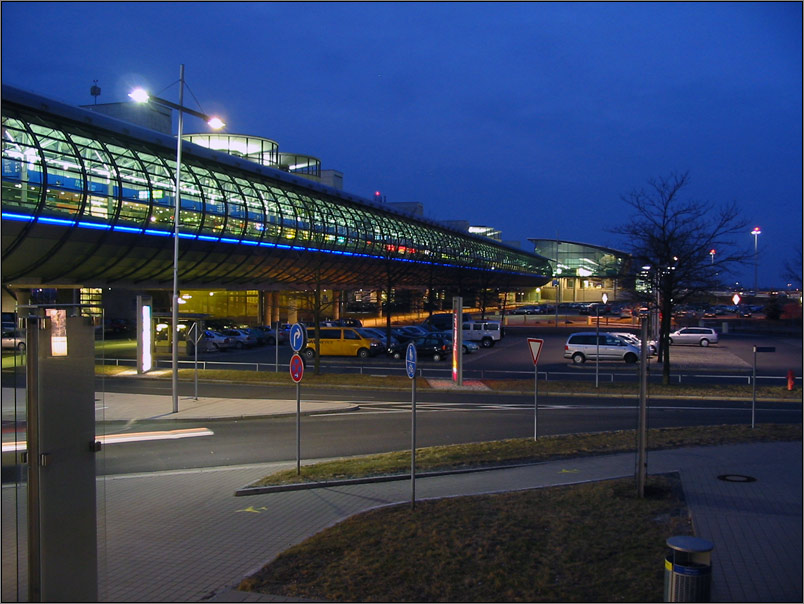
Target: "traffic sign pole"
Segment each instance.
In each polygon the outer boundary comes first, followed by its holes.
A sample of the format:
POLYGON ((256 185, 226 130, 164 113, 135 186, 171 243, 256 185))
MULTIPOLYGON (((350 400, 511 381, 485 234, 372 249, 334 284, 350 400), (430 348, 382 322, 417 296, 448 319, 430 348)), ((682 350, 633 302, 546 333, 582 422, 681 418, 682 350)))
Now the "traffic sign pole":
POLYGON ((415 510, 415 502, 416 498, 415 491, 415 476, 416 454, 416 380, 415 377, 411 380, 412 388, 412 402, 411 425, 411 508, 415 510))
POLYGON ((415 347, 412 342, 407 345, 405 356, 406 364, 406 372, 411 381, 411 447, 411 508, 415 510, 415 487, 416 433, 416 375, 417 353, 415 347))
POLYGON ((300 382, 296 382, 296 461, 297 475, 300 475, 300 402, 300 382))
MULTIPOLYGON (((300 385, 304 372, 304 363, 297 350, 290 359, 289 367, 291 378, 296 384, 296 457, 297 475, 300 475, 300 389, 300 385)), ((303 341, 298 344, 300 350, 303 341)))
POLYGON ((529 349, 531 353, 534 365, 534 440, 537 440, 538 436, 538 359, 543 345, 544 339, 528 338, 529 349))
POLYGON ((534 432, 534 440, 537 440, 538 436, 538 366, 536 362, 534 365, 534 432))

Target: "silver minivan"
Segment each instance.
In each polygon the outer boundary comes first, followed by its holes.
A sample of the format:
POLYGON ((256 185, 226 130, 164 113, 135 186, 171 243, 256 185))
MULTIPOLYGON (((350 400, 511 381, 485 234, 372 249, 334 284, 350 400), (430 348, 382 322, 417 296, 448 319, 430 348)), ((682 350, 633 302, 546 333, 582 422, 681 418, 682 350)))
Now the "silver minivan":
POLYGON ((640 349, 630 343, 624 338, 616 334, 608 333, 597 334, 593 332, 579 332, 570 335, 565 345, 564 358, 571 359, 576 364, 582 364, 588 359, 594 360, 599 352, 599 360, 606 360, 623 361, 630 364, 638 362, 640 349))

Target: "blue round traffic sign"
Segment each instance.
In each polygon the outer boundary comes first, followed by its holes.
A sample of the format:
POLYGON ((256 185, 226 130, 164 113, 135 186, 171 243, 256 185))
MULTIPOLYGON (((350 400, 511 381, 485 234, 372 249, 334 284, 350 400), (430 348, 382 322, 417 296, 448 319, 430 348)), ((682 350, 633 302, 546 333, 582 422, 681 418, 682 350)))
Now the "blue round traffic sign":
POLYGON ((304 372, 304 363, 302 359, 298 354, 294 354, 291 358, 289 367, 291 376, 294 382, 299 383, 302 379, 304 372))
POLYGON ((290 346, 294 352, 300 352, 305 343, 306 337, 305 331, 303 327, 300 323, 294 323, 290 329, 289 336, 290 346))
POLYGON ((406 372, 409 378, 414 379, 416 371, 417 355, 416 348, 412 342, 407 345, 405 358, 406 372))

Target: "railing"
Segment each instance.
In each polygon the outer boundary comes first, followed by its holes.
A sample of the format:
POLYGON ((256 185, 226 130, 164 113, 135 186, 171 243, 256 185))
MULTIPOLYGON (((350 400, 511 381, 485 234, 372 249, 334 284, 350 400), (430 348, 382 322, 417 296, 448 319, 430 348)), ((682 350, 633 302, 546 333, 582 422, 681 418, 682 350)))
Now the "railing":
MULTIPOLYGON (((404 364, 391 366, 376 366, 360 364, 330 364, 322 363, 319 368, 326 373, 357 373, 361 375, 406 375, 404 364)), ((200 360, 196 363, 199 369, 226 369, 258 371, 290 372, 288 363, 260 362, 250 363, 200 360)), ((464 369, 463 375, 464 379, 533 379, 533 371, 492 370, 486 369, 464 369)), ((670 375, 671 380, 678 383, 693 383, 697 381, 730 380, 751 384, 752 376, 739 374, 711 374, 679 373, 670 375)), ((538 371, 539 379, 546 381, 555 380, 594 381, 596 374, 589 372, 538 371)), ((638 378, 637 371, 625 373, 598 373, 598 379, 609 383, 622 382, 636 382, 638 378)), ((451 378, 451 367, 417 367, 418 377, 442 377, 451 378)), ((134 366, 136 362, 132 359, 100 358, 95 361, 103 365, 134 366)), ((757 375, 757 382, 786 382, 787 376, 763 376, 757 375)), ((179 360, 179 368, 195 368, 195 362, 191 360, 179 360)), ((156 361, 156 367, 170 368, 172 365, 170 359, 156 361)), ((661 375, 650 375, 649 380, 653 382, 661 380, 661 375)), ((802 377, 795 377, 796 382, 801 383, 802 377)))

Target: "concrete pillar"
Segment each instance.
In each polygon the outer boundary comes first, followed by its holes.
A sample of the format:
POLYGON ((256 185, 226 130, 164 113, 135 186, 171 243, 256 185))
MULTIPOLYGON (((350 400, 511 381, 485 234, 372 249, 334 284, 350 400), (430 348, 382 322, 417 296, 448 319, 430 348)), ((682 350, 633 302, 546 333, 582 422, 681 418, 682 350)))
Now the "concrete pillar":
POLYGON ((295 297, 290 297, 288 303, 288 323, 293 324, 298 322, 298 306, 297 301, 295 297))
POLYGON ((271 291, 271 306, 272 312, 271 319, 273 323, 280 321, 280 292, 276 291, 271 291))

